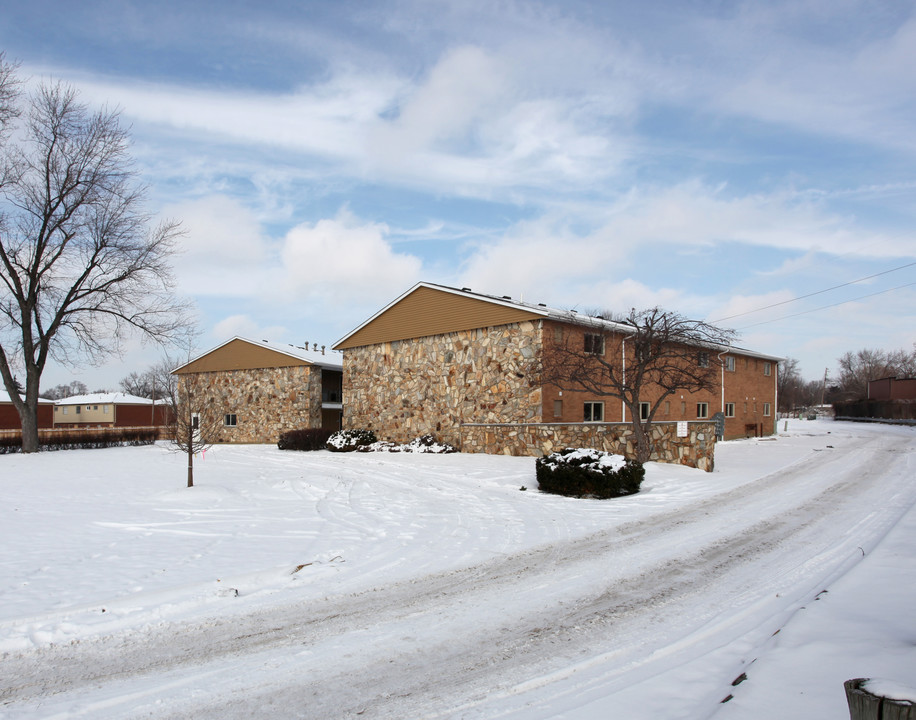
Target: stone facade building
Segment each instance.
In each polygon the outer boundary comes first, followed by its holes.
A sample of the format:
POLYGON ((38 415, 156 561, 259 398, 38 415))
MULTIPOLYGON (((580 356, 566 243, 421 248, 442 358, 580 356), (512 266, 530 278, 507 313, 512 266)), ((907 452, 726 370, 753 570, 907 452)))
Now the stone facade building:
MULTIPOLYGON (((426 283, 419 283, 334 345, 343 352, 345 428, 371 428, 379 438, 402 443, 427 432, 464 450, 539 455, 552 445, 562 444, 575 437, 582 425, 604 426, 609 439, 613 423, 630 423, 624 406, 611 398, 566 391, 541 383, 537 369, 548 343, 586 332, 597 320, 568 311, 426 283), (546 424, 554 428, 545 435, 546 424)), ((775 433, 776 369, 779 358, 729 347, 717 349, 707 361, 721 364, 720 385, 716 393, 679 394, 665 403, 654 421, 668 437, 677 437, 678 423, 701 423, 708 429, 699 431, 704 448, 685 459, 684 450, 673 451, 672 460, 700 466, 699 458, 709 455, 705 446, 712 416, 719 411, 724 415, 725 438, 775 433)), ((626 333, 626 327, 609 322, 611 332, 626 333)), ((607 441, 616 448, 627 447, 625 442, 607 441)), ((659 448, 667 445, 658 437, 659 448)), ((680 440, 669 447, 685 445, 680 440)))
POLYGON ((192 412, 218 421, 200 423, 216 435, 203 440, 213 443, 275 443, 282 432, 295 429, 318 428, 336 430, 341 428, 342 360, 340 353, 294 346, 259 342, 237 337, 172 371, 179 381, 194 384, 192 412))

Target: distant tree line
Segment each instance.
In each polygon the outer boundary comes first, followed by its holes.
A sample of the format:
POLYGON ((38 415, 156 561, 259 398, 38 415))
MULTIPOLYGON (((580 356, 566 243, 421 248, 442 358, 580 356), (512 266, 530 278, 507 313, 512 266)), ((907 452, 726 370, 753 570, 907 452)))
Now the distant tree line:
POLYGON ((780 412, 790 412, 796 409, 837 402, 847 402, 866 398, 868 382, 888 377, 907 378, 916 377, 916 342, 911 350, 901 349, 895 350, 865 349, 847 352, 837 360, 838 373, 834 378, 828 375, 814 380, 806 380, 802 377, 798 361, 792 357, 780 362, 778 382, 778 408, 780 412))

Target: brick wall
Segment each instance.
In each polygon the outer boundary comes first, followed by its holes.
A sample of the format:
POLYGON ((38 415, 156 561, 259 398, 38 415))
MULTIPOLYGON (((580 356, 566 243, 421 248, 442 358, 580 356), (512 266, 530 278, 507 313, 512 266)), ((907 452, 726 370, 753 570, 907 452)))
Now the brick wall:
MULTIPOLYGON (((656 422, 694 421, 705 419, 698 414, 698 404, 705 403, 709 417, 720 411, 725 413, 727 404, 734 405, 734 416, 725 418, 725 439, 771 434, 775 433, 776 407, 776 363, 734 352, 734 370, 723 369, 715 353, 709 352, 708 362, 716 369, 716 391, 691 393, 678 391, 663 400, 654 418, 656 422), (723 381, 725 392, 721 390, 723 381)), ((620 399, 545 386, 543 396, 543 415, 546 422, 577 423, 584 421, 584 403, 589 402, 603 403, 604 420, 608 422, 628 422, 631 418, 620 399)), ((543 342, 545 348, 553 343, 568 343, 571 348, 583 348, 584 335, 594 329, 564 323, 545 322, 543 342)), ((623 362, 623 354, 632 364, 632 348, 625 343, 622 335, 610 333, 605 337, 605 358, 623 362)), ((654 404, 659 395, 648 386, 641 400, 654 404)))

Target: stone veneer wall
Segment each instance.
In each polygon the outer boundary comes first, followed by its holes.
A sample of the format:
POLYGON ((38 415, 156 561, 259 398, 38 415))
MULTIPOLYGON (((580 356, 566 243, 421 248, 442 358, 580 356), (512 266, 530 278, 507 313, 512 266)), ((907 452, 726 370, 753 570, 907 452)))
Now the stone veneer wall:
POLYGON ((237 415, 237 425, 233 427, 220 426, 216 436, 205 441, 217 443, 276 443, 281 432, 292 429, 321 427, 321 369, 313 366, 288 367, 210 372, 195 374, 200 386, 200 397, 195 411, 208 414, 216 412, 220 418, 228 412, 237 415))
MULTIPOLYGON (((464 424, 461 428, 460 451, 538 457, 566 447, 592 448, 631 457, 635 456, 635 443, 630 423, 570 423, 500 424, 464 424)), ((688 422, 688 437, 677 437, 677 423, 653 423, 651 430, 653 450, 650 460, 687 465, 710 472, 714 469, 715 425, 710 422, 688 422)))
POLYGON ((381 439, 396 442, 408 442, 419 435, 432 434, 440 440, 457 446, 460 442, 460 425, 469 422, 540 422, 542 392, 532 375, 532 364, 540 351, 540 322, 526 322, 347 349, 344 353, 344 427, 348 429, 370 429, 381 439))

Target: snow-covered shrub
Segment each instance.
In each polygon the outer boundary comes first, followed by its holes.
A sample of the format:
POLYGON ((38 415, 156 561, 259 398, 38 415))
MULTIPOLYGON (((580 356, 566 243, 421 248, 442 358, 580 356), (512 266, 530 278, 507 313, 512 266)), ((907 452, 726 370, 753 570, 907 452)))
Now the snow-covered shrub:
POLYGON ((324 449, 328 440, 332 433, 331 430, 316 428, 309 428, 289 431, 283 433, 279 436, 278 447, 281 450, 290 450, 311 451, 324 449))
POLYGON ((350 452, 358 449, 359 447, 369 445, 377 441, 375 434, 370 430, 359 429, 357 430, 344 430, 333 433, 327 440, 326 445, 328 450, 336 452, 350 452))
POLYGON ((643 466, 637 462, 627 460, 622 456, 591 449, 567 448, 536 460, 536 476, 542 492, 574 497, 584 497, 604 499, 629 495, 638 492, 645 473, 643 466))
POLYGON ((405 444, 398 444, 390 442, 380 441, 358 447, 358 452, 393 452, 416 453, 436 453, 441 454, 458 452, 456 448, 446 443, 440 443, 431 435, 424 435, 413 440, 409 443, 405 444))

